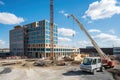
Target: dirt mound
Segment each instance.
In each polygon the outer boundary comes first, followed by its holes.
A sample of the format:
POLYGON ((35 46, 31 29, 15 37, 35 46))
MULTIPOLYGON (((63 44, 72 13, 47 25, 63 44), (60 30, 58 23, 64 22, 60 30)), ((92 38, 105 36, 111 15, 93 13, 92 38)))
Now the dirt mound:
POLYGON ((14 62, 5 62, 1 63, 3 67, 4 66, 13 65, 22 64, 22 62, 20 61, 16 61, 14 62))
POLYGON ((108 72, 112 73, 114 79, 116 80, 120 80, 120 69, 109 69, 108 72))
POLYGON ((22 67, 26 68, 30 68, 33 67, 33 63, 25 62, 27 63, 22 64, 22 67))
POLYGON ((28 59, 24 61, 31 62, 37 61, 34 59, 28 59))
POLYGON ((32 64, 35 66, 47 67, 52 65, 52 61, 48 60, 38 60, 40 61, 36 61, 32 64))
POLYGON ((81 63, 81 61, 73 61, 72 60, 71 65, 80 65, 81 63))

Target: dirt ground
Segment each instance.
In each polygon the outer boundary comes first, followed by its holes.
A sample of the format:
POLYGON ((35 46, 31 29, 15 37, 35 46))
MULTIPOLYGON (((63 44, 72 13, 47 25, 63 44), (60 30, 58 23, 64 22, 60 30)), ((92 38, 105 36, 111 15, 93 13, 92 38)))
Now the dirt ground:
POLYGON ((69 65, 65 66, 60 66, 44 67, 34 67, 32 66, 28 67, 12 66, 6 66, 0 67, 0 80, 114 80, 110 73, 106 71, 104 72, 97 72, 97 74, 95 75, 90 74, 92 73, 83 72, 80 70, 79 65, 73 65, 75 66, 69 65))
POLYGON ((0 62, 0 80, 44 80, 42 79, 47 80, 120 80, 120 64, 115 67, 116 68, 105 70, 107 71, 102 72, 98 72, 94 75, 93 75, 90 73, 86 72, 82 72, 79 67, 79 64, 81 64, 77 62, 77 63, 75 62, 68 65, 62 66, 57 66, 53 65, 40 67, 41 66, 35 66, 33 65, 36 60, 1 60, 0 62), (6 63, 6 62, 11 63, 13 64, 11 65, 6 65, 6 63), (16 61, 18 62, 14 64, 14 61, 16 61), (1 63, 5 64, 5 65, 2 65, 1 63))
POLYGON ((120 64, 118 64, 115 68, 111 69, 109 69, 106 71, 110 72, 115 80, 120 80, 120 64))

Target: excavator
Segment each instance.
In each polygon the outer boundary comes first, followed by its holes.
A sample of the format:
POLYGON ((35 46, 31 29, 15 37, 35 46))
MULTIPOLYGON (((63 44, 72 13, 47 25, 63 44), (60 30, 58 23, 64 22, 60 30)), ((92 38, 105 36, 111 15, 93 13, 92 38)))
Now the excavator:
MULTIPOLYGON (((88 59, 91 60, 91 64, 94 62, 95 64, 95 61, 92 61, 92 59, 97 59, 96 60, 98 59, 99 63, 101 60, 101 65, 100 69, 102 69, 102 67, 108 67, 112 68, 116 65, 116 61, 112 60, 111 59, 109 56, 104 53, 93 39, 87 31, 83 25, 84 24, 80 24, 82 23, 72 14, 71 14, 67 17, 72 17, 78 25, 80 28, 87 36, 90 40, 92 44, 98 53, 99 55, 99 57, 95 58, 96 57, 91 57, 87 58, 84 60, 82 61, 84 62, 88 61, 88 59), (100 59, 100 60, 99 61, 99 59, 100 59), (91 58, 91 59, 90 59, 90 58, 91 58)), ((93 69, 92 71, 94 72, 93 69)), ((90 63, 90 62, 89 61, 89 63, 90 63)))

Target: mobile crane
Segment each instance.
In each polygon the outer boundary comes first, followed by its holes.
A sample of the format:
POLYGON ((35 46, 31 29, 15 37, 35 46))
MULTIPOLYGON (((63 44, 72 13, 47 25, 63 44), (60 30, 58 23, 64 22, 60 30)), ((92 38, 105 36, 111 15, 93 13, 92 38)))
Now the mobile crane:
MULTIPOLYGON (((90 58, 96 59, 97 61, 96 61, 96 64, 98 60, 100 59, 100 62, 101 62, 101 66, 99 66, 100 69, 102 69, 103 65, 104 67, 114 67, 116 65, 116 62, 113 60, 111 60, 109 56, 106 55, 105 53, 100 49, 96 42, 93 39, 84 27, 77 18, 72 14, 67 17, 70 17, 71 16, 77 23, 81 30, 83 31, 87 36, 89 38, 93 46, 94 46, 95 49, 96 49, 100 57, 94 58, 93 57, 89 57, 89 60, 90 58), (97 59, 98 59, 98 60, 97 59)), ((93 60, 90 65, 92 65, 93 62, 93 60)), ((96 69, 97 69, 97 66, 96 69)), ((84 62, 84 60, 83 61, 84 62)), ((94 71, 92 70, 94 72, 94 71)), ((92 59, 91 59, 92 60, 92 59)), ((99 64, 100 65, 100 64, 99 64)))

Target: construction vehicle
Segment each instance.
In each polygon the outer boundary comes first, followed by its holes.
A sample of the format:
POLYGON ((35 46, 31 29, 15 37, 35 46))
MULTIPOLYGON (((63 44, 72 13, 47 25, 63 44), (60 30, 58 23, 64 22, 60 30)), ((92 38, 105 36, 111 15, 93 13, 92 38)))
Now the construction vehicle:
POLYGON ((104 71, 104 67, 102 65, 101 58, 99 57, 86 57, 86 59, 85 57, 83 61, 81 65, 80 63, 80 69, 83 71, 87 71, 93 73, 91 74, 96 74, 96 70, 97 72, 98 70, 102 72, 104 71))
MULTIPOLYGON (((97 65, 99 65, 99 64, 97 64, 97 59, 95 59, 94 57, 89 57, 89 59, 91 59, 91 63, 88 65, 81 64, 81 65, 84 65, 84 68, 87 70, 87 69, 89 69, 89 67, 91 67, 92 70, 91 70, 94 73, 98 67, 102 69, 102 67, 110 67, 113 68, 116 65, 116 61, 113 60, 111 60, 109 56, 106 55, 99 47, 96 42, 93 39, 84 27, 80 22, 73 14, 69 15, 69 18, 71 16, 77 23, 80 28, 87 36, 90 40, 95 49, 96 49, 99 55, 101 60, 101 66, 99 66, 97 67, 97 65), (96 60, 96 64, 94 64, 96 67, 95 68, 93 68, 93 64, 92 63, 94 62, 94 59, 96 60), (90 66, 88 67, 88 66, 90 66), (93 69, 92 68, 93 68, 93 69)), ((83 63, 86 59, 88 59, 88 58, 86 58, 83 60, 83 63)), ((89 61, 89 60, 86 60, 89 61)), ((83 67, 83 66, 80 66, 83 67)))

